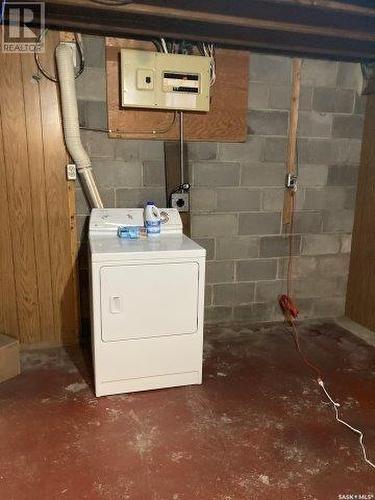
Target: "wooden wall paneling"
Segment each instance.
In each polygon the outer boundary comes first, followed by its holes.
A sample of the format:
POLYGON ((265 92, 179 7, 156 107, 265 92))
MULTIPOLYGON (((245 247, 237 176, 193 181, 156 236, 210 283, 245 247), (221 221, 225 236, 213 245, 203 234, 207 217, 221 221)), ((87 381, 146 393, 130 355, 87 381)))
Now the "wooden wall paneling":
POLYGON ((11 231, 15 278, 20 342, 40 341, 40 322, 38 304, 38 285, 36 268, 31 197, 29 182, 29 165, 25 119, 25 115, 20 56, 15 54, 0 54, 0 99, 7 183, 9 204, 10 225, 11 231))
POLYGON ((1 229, 0 246, 0 332, 3 332, 15 338, 19 338, 19 333, 17 309, 12 248, 12 243, 10 227, 9 207, 7 189, 6 169, 4 152, 1 113, 1 104, 0 106, 0 177, 2 180, 0 183, 0 225, 1 229))
MULTIPOLYGON (((43 77, 39 83, 40 92, 44 153, 46 160, 45 175, 46 179, 48 217, 48 226, 50 243, 54 321, 56 329, 54 340, 66 344, 77 343, 79 327, 78 298, 76 267, 75 257, 72 253, 72 240, 76 241, 72 229, 72 201, 70 197, 68 183, 66 179, 65 167, 68 162, 68 158, 63 139, 59 103, 58 88, 56 84, 43 77)), ((53 74, 55 73, 54 50, 59 41, 59 34, 55 31, 47 39, 46 55, 44 63, 53 74)))
MULTIPOLYGON (((206 113, 192 112, 185 112, 185 141, 202 141, 245 142, 247 137, 248 68, 249 64, 249 54, 245 52, 220 49, 216 51, 217 71, 217 77, 215 85, 211 88, 211 101, 210 112, 206 113)), ((122 108, 120 106, 120 61, 119 57, 121 48, 134 48, 144 50, 156 50, 151 42, 111 38, 106 38, 106 46, 107 91, 108 111, 108 127, 111 131, 110 137, 137 139, 177 140, 179 136, 178 119, 170 129, 167 128, 173 123, 173 112, 122 108), (155 133, 151 131, 169 129, 164 133, 155 133)))
POLYGON ((45 177, 45 169, 50 167, 45 165, 45 161, 43 148, 42 121, 40 105, 39 83, 33 78, 36 68, 33 55, 26 54, 21 56, 22 75, 25 100, 25 112, 28 154, 30 165, 30 185, 32 208, 34 238, 36 245, 35 256, 38 285, 38 301, 40 313, 40 340, 45 341, 51 338, 55 333, 52 286, 51 259, 48 222, 46 215, 48 211, 45 177))
POLYGON ((346 314, 349 318, 370 329, 375 331, 375 201, 375 95, 368 95, 367 101, 359 172, 353 233, 346 306, 346 314))

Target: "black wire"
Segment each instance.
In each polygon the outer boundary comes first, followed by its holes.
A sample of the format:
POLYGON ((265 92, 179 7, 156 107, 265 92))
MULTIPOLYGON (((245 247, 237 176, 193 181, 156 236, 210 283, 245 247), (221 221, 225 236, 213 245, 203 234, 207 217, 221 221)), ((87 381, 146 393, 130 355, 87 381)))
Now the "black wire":
POLYGON ((2 4, 1 13, 1 18, 0 22, 2 23, 4 21, 5 15, 6 0, 3 0, 2 4))
MULTIPOLYGON (((79 38, 77 33, 74 33, 75 38, 75 42, 77 46, 80 60, 80 65, 78 70, 75 75, 75 79, 81 75, 85 68, 85 63, 83 51, 79 38)), ((44 69, 39 59, 39 54, 36 52, 34 52, 34 59, 40 73, 44 76, 49 80, 53 82, 57 83, 58 79, 54 76, 44 69)), ((42 31, 38 38, 38 43, 40 43, 44 36, 47 34, 48 30, 42 31)))

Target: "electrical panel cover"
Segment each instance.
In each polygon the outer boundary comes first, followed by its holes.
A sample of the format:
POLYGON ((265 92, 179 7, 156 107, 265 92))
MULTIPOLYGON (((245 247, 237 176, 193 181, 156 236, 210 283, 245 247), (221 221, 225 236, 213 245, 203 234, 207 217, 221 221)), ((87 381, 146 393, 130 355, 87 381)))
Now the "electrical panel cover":
POLYGON ((161 53, 130 49, 121 49, 121 93, 122 107, 195 111, 205 112, 209 111, 210 95, 210 58, 205 56, 161 53))

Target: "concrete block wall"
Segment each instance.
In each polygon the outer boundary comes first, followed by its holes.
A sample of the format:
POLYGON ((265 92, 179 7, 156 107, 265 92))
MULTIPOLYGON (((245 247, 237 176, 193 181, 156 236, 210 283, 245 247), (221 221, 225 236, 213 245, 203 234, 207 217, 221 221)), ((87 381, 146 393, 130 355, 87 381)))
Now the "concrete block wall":
MULTIPOLYGON (((240 144, 218 143, 192 143, 188 145, 192 186, 192 237, 207 249, 206 321, 248 320, 255 321, 270 321, 281 319, 276 298, 284 290, 288 242, 283 235, 281 220, 285 171, 285 158, 290 102, 291 58, 263 55, 251 53, 248 113, 248 141, 240 144)), ((303 318, 340 316, 344 310, 357 175, 360 154, 364 106, 363 98, 357 96, 352 63, 305 59, 303 64, 298 147, 299 167, 299 183, 295 229, 297 233, 293 250, 294 256, 295 293, 303 318)), ((163 143, 156 141, 132 141, 109 139, 103 132, 83 131, 84 142, 92 158, 100 189, 107 206, 126 207, 141 206, 146 199, 153 199, 160 205, 165 205, 163 143)), ((88 67, 85 74, 77 83, 81 124, 90 127, 106 128, 104 49, 103 38, 84 37, 88 67)), ((85 240, 88 208, 81 190, 77 187, 77 209, 81 241, 85 240)), ((81 266, 84 276, 86 265, 83 258, 81 266)))

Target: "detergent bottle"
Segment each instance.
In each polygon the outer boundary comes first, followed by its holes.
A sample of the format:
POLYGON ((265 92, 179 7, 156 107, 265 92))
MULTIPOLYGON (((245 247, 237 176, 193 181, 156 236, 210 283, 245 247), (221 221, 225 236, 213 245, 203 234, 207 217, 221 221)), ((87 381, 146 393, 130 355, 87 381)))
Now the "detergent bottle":
POLYGON ((145 225, 147 232, 147 236, 160 236, 161 219, 161 215, 159 210, 152 201, 148 201, 144 211, 144 215, 145 225))

